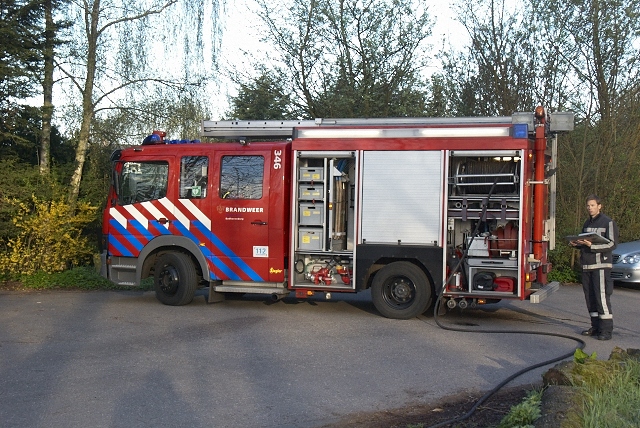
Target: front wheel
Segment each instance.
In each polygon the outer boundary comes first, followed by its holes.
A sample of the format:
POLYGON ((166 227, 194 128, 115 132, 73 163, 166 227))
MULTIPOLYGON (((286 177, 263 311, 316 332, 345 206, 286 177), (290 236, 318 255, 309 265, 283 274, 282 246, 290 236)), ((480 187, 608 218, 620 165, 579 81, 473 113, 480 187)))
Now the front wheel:
POLYGON ((197 278, 195 268, 193 262, 189 256, 185 254, 177 252, 173 252, 164 254, 158 258, 154 270, 154 286, 157 299, 164 304, 174 306, 179 306, 187 304, 193 300, 197 286, 197 278))
POLYGON ((426 274, 417 266, 409 262, 394 262, 380 269, 374 277, 371 290, 373 303, 378 311, 385 317, 396 319, 407 319, 412 318, 426 311, 431 299, 431 286, 426 274))

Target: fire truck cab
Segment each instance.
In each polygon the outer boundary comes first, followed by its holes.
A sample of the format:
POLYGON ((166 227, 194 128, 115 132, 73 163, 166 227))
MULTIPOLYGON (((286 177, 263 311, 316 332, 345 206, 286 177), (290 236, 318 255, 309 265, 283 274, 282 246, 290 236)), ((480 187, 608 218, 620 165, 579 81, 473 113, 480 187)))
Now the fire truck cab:
POLYGON ((198 287, 209 287, 209 301, 221 301, 227 293, 261 293, 278 299, 293 293, 301 299, 319 292, 331 299, 331 294, 371 289, 372 302, 383 316, 408 319, 426 311, 440 293, 449 309, 510 299, 540 301, 559 285, 546 283, 550 265, 546 256, 554 241, 553 211, 556 152, 555 133, 573 129, 572 113, 550 113, 539 107, 536 112, 515 114, 509 117, 477 118, 318 119, 314 121, 203 121, 202 137, 232 140, 212 143, 166 141, 159 131, 139 145, 113 153, 113 182, 103 220, 103 275, 121 285, 138 285, 142 279, 152 275, 157 298, 167 305, 189 304, 198 287))

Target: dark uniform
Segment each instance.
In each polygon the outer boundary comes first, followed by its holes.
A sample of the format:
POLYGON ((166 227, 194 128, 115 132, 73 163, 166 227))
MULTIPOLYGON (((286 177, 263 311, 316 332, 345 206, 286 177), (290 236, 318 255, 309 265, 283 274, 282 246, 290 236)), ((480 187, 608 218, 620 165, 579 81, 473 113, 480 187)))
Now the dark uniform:
POLYGON ((582 334, 597 336, 600 339, 610 339, 613 328, 613 316, 610 299, 613 291, 613 280, 609 277, 612 266, 612 251, 616 246, 618 239, 618 229, 616 223, 604 214, 600 213, 594 217, 590 217, 584 224, 582 232, 594 232, 609 239, 607 244, 597 244, 593 243, 590 247, 585 245, 581 246, 582 283, 587 307, 591 320, 591 329, 582 334))

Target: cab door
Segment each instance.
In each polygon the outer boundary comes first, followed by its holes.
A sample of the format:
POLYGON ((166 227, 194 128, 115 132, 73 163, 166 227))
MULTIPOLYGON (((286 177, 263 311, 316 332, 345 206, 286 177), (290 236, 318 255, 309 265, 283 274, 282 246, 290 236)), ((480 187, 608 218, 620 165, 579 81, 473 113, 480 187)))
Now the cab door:
POLYGON ((116 163, 114 173, 117 191, 113 191, 103 218, 103 222, 108 238, 108 253, 113 256, 137 258, 145 246, 158 235, 171 233, 167 230, 170 215, 162 214, 156 218, 148 213, 159 211, 153 207, 160 206, 159 201, 173 196, 172 188, 169 184, 172 179, 174 156, 147 156, 141 155, 134 158, 129 157, 116 163))
POLYGON ((212 236, 215 279, 246 282, 284 282, 284 259, 282 251, 283 230, 287 210, 284 203, 272 204, 284 191, 284 168, 274 168, 274 161, 280 152, 274 144, 262 144, 255 143, 243 150, 217 150, 215 156, 217 188, 213 197, 214 205, 212 209, 212 236))

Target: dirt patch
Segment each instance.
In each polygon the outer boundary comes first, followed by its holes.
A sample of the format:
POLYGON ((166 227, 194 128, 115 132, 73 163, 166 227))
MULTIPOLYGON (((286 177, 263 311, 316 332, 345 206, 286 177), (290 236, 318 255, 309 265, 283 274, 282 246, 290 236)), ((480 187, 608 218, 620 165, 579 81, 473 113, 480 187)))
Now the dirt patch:
POLYGON ((69 291, 90 291, 79 287, 68 287, 52 286, 44 288, 33 288, 25 287, 22 282, 16 281, 6 281, 0 283, 0 291, 6 291, 20 293, 34 293, 50 291, 62 292, 69 291))
MULTIPOLYGON (((324 426, 323 428, 394 428, 421 427, 425 428, 461 417, 468 413, 485 393, 460 393, 455 395, 444 398, 436 403, 406 406, 401 408, 369 413, 359 413, 347 416, 337 423, 324 426)), ((510 411, 511 407, 520 403, 532 389, 540 389, 541 385, 525 385, 518 387, 508 387, 497 392, 480 406, 469 418, 461 422, 446 425, 442 427, 453 428, 475 428, 497 426, 504 416, 510 411)))
POLYGON ((22 282, 18 281, 3 281, 1 282, 0 283, 0 290, 13 291, 28 291, 28 289, 24 288, 22 282))

